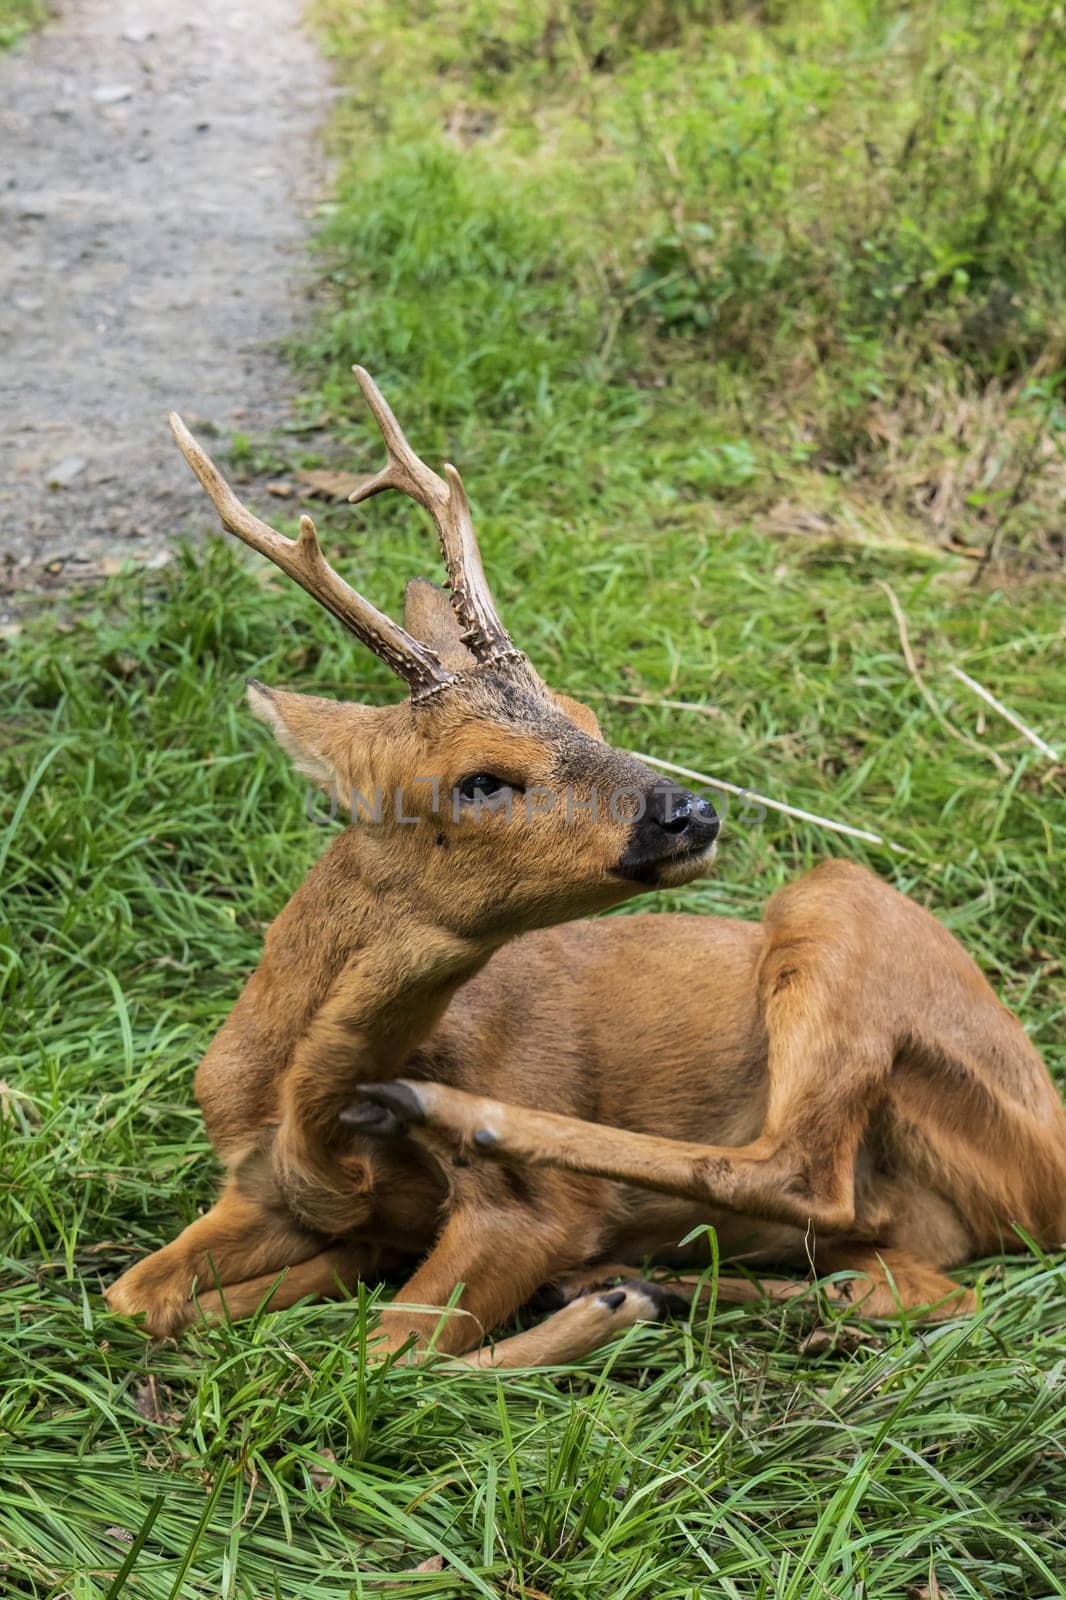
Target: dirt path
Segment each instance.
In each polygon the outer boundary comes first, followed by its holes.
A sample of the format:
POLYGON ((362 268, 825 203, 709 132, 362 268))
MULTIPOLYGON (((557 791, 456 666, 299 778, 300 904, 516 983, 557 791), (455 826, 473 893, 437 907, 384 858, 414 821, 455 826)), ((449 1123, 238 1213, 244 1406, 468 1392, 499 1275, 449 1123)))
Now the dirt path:
POLYGON ((300 310, 309 219, 321 183, 315 134, 330 96, 326 71, 299 25, 300 0, 191 0, 63 0, 61 16, 20 50, 0 57, 0 552, 7 588, 33 587, 43 572, 121 558, 152 559, 175 535, 207 523, 202 497, 170 442, 164 415, 172 405, 222 434, 262 432, 284 420, 292 380, 270 342, 290 331, 300 310))

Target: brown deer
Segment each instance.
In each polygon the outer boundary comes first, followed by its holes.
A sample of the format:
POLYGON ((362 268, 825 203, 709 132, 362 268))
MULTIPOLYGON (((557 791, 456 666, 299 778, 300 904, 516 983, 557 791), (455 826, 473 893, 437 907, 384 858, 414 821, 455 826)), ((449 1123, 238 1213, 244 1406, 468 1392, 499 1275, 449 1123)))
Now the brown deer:
MULTIPOLYGON (((349 1290, 359 1277, 409 1274, 381 1324, 382 1350, 397 1351, 410 1337, 479 1366, 566 1361, 663 1307, 663 1289, 638 1281, 630 1264, 648 1258, 682 1268, 706 1258, 706 1241, 677 1242, 712 1223, 725 1257, 828 1275, 870 1315, 960 1313, 973 1299, 943 1272, 980 1254, 1066 1238, 1066 1116, 1039 1056, 962 948, 931 915, 858 866, 828 861, 773 897, 761 924, 678 914, 579 920, 654 887, 681 885, 708 870, 719 825, 712 806, 602 742, 594 714, 544 684, 504 630, 485 581, 465 494, 454 467, 441 480, 417 458, 368 374, 355 370, 387 446, 387 466, 351 496, 354 502, 395 487, 429 510, 441 540, 450 593, 418 579, 408 587, 402 628, 348 587, 325 561, 309 518, 291 542, 245 509, 176 416, 176 440, 228 529, 292 577, 408 683, 408 699, 386 707, 341 703, 249 684, 249 701, 303 774, 350 801, 352 818, 269 929, 262 960, 200 1065, 195 1084, 209 1136, 228 1173, 219 1201, 172 1243, 129 1269, 107 1295, 113 1310, 144 1314, 153 1334, 173 1333, 198 1315, 241 1314, 349 1290), (482 1342, 547 1284, 561 1310, 490 1348, 482 1342)), ((721 1278, 721 1300, 796 1295, 803 1282, 721 1278)))

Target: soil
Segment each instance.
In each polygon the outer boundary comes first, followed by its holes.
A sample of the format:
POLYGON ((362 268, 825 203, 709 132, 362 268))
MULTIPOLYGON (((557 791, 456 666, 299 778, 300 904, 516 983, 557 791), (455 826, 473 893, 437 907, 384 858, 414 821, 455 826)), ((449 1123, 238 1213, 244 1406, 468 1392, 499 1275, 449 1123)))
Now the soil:
POLYGON ((0 60, 0 552, 2 587, 10 593, 135 560, 161 563, 172 540, 213 524, 213 513, 169 439, 165 412, 175 407, 205 436, 263 435, 289 419, 293 384, 278 345, 301 322, 307 290, 306 241, 324 177, 316 135, 332 94, 325 68, 300 25, 300 0, 195 0, 191 7, 156 0, 68 0, 46 28, 0 60))

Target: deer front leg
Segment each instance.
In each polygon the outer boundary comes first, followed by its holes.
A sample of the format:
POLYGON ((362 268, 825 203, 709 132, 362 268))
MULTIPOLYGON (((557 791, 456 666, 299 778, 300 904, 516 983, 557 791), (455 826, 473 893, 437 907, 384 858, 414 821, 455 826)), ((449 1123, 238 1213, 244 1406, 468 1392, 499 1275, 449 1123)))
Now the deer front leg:
POLYGON ((573 1181, 550 1175, 529 1185, 534 1191, 527 1202, 509 1199, 502 1178, 477 1169, 467 1191, 453 1206, 433 1249, 382 1315, 380 1327, 384 1342, 377 1350, 395 1351, 414 1335, 421 1348, 430 1343, 440 1353, 459 1354, 479 1346, 487 1333, 512 1317, 547 1279, 578 1264, 596 1244, 574 1227, 573 1181), (458 1287, 462 1292, 449 1310, 458 1287))
POLYGON ((494 1370, 567 1364, 597 1349, 637 1322, 659 1321, 668 1309, 655 1284, 632 1280, 625 1284, 576 1299, 533 1328, 475 1350, 461 1358, 464 1365, 483 1370, 494 1370))
MULTIPOLYGON (((396 967, 403 957, 387 944, 382 952, 370 952, 358 962, 311 1019, 278 1086, 278 1113, 270 1148, 271 1177, 286 1208, 308 1228, 329 1237, 343 1236, 366 1210, 366 1198, 372 1183, 369 1162, 349 1145, 340 1123, 340 1113, 366 1079, 377 1081, 401 1070, 415 1042, 429 1033, 445 1009, 458 982, 433 981, 406 990, 381 1013, 375 1010, 376 998, 398 983, 396 967)), ((458 960, 451 941, 444 939, 423 954, 428 961, 458 960)))
POLYGON ((215 1295, 218 1287, 274 1273, 319 1254, 326 1240, 302 1228, 294 1219, 243 1194, 232 1179, 210 1211, 183 1230, 176 1240, 132 1266, 105 1293, 110 1310, 132 1316, 143 1313, 148 1331, 157 1337, 174 1334, 196 1318, 197 1309, 193 1296, 194 1288, 215 1295))
POLYGON ((332 1245, 306 1260, 282 1269, 226 1284, 223 1288, 197 1293, 196 1300, 201 1314, 207 1321, 227 1317, 233 1320, 249 1316, 264 1306, 271 1312, 286 1309, 307 1298, 333 1299, 350 1295, 360 1279, 376 1279, 390 1265, 387 1253, 364 1241, 348 1241, 332 1245))

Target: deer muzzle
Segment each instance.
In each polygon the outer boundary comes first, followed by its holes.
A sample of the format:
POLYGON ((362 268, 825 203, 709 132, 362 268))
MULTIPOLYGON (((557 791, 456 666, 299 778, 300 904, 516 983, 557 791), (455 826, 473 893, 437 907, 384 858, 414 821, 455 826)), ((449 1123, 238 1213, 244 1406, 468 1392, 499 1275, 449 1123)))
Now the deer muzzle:
POLYGON ((633 825, 629 842, 616 870, 618 874, 637 882, 655 884, 666 875, 676 876, 670 869, 693 868, 693 877, 700 865, 710 859, 720 828, 720 819, 709 800, 675 784, 664 782, 655 785, 647 794, 642 813, 633 825))

